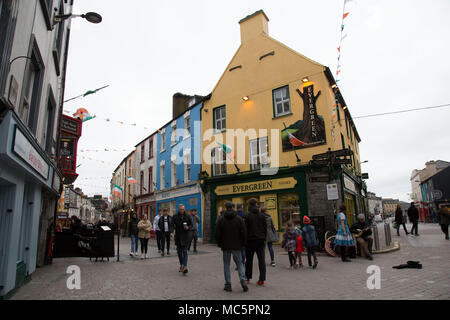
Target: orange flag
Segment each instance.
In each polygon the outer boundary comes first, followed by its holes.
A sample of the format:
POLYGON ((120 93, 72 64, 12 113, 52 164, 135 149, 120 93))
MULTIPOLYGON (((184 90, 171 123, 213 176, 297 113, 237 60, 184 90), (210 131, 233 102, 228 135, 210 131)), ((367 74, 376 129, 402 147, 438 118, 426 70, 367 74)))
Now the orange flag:
POLYGON ((344 12, 343 19, 345 19, 349 14, 349 12, 345 13, 344 12))

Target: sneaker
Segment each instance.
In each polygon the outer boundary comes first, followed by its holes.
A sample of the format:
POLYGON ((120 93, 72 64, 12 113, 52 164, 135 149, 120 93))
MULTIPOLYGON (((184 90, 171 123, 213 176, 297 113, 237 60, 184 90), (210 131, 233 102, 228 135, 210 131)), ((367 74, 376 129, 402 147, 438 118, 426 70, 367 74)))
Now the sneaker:
POLYGON ((257 284, 258 285, 260 286, 264 286, 264 281, 258 281, 257 284))
POLYGON ((231 292, 232 290, 231 285, 225 285, 224 290, 228 292, 231 292))
POLYGON ((341 261, 345 262, 351 262, 351 260, 347 258, 346 257, 345 259, 341 261))
POLYGON ((366 257, 368 258, 367 259, 372 261, 373 259, 374 258, 370 255, 366 257))
POLYGON ((317 269, 316 268, 318 264, 318 261, 315 261, 313 267, 313 269, 317 269))
POLYGON ((147 254, 144 254, 144 259, 148 259, 148 258, 147 254))
POLYGON ((183 266, 180 266, 179 272, 183 272, 184 268, 183 266))
POLYGON ((139 255, 136 251, 135 256, 136 257, 140 256, 139 255))
POLYGON ((248 291, 248 287, 246 283, 246 281, 241 281, 241 285, 243 289, 244 292, 247 292, 248 291))
POLYGON ((131 258, 133 256, 133 252, 130 252, 129 256, 130 254, 131 258))
POLYGON ((171 252, 167 251, 167 255, 170 255, 170 253, 171 252))
POLYGON ((161 256, 165 256, 164 252, 161 252, 161 256))
POLYGON ((141 253, 140 258, 142 260, 146 259, 145 258, 145 255, 142 255, 141 253))
POLYGON ((188 273, 188 269, 187 268, 183 268, 183 274, 187 274, 188 273))
POLYGON ((275 267, 276 265, 274 261, 272 261, 271 264, 272 267, 275 267))

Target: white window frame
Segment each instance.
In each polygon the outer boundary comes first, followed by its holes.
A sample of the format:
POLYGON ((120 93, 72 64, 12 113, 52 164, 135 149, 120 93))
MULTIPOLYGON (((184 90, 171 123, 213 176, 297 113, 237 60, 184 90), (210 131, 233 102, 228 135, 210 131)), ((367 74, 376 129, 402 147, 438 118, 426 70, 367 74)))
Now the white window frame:
POLYGON ((266 136, 267 137, 262 137, 255 139, 249 141, 249 155, 250 169, 253 170, 259 170, 263 168, 269 168, 270 166, 270 162, 264 163, 264 159, 269 159, 269 152, 268 137, 266 136), (256 144, 257 149, 257 153, 253 155, 252 148, 253 150, 252 145, 253 145, 256 144), (262 151, 261 153, 263 142, 267 146, 266 150, 262 151))
POLYGON ((289 86, 284 86, 273 90, 273 97, 274 115, 275 117, 279 117, 284 115, 291 114, 291 108, 290 99, 289 86), (278 113, 278 105, 282 105, 281 106, 282 111, 278 113), (288 110, 285 110, 285 103, 289 104, 288 105, 288 110), (286 91, 287 96, 285 98, 283 95, 285 89, 286 91), (278 101, 275 99, 279 98, 280 100, 278 101), (279 97, 277 97, 277 94, 279 94, 279 97))
POLYGON ((171 163, 171 183, 172 187, 176 186, 176 163, 177 162, 173 161, 171 163))
POLYGON ((162 153, 165 149, 165 131, 162 131, 161 134, 161 151, 162 153))
POLYGON ((224 105, 213 109, 214 115, 214 127, 215 131, 220 132, 225 131, 226 129, 226 106, 224 105), (218 118, 216 112, 219 111, 219 116, 218 118), (224 117, 222 110, 224 110, 225 114, 224 117), (220 129, 218 128, 219 126, 218 125, 220 122, 220 129))
POLYGON ((171 146, 175 145, 177 143, 176 130, 177 128, 176 123, 174 124, 172 124, 171 129, 172 129, 171 136, 171 146))
POLYGON ((185 139, 189 137, 190 137, 190 118, 189 114, 186 118, 185 116, 184 123, 185 131, 186 135, 185 139))
POLYGON ((184 155, 184 181, 185 183, 190 181, 191 164, 190 163, 190 154, 188 153, 184 155))
POLYGON ((226 175, 227 173, 226 155, 223 149, 224 148, 219 147, 217 148, 213 148, 212 151, 212 170, 213 176, 226 175), (220 168, 220 173, 219 170, 216 170, 220 168))
POLYGON ((160 166, 161 174, 160 172, 161 176, 161 182, 160 180, 161 186, 160 188, 161 190, 165 188, 165 164, 161 164, 160 166))

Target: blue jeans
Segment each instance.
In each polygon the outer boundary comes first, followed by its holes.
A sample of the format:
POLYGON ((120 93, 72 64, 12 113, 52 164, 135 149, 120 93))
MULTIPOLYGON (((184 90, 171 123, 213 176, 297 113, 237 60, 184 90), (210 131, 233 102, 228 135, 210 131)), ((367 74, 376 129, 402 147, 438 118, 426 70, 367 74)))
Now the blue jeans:
POLYGON ((131 235, 131 252, 134 253, 138 253, 138 235, 131 235))
POLYGON ((187 246, 177 246, 177 252, 180 264, 180 266, 184 266, 186 269, 188 260, 188 255, 187 246))
POLYGON ((274 257, 274 253, 273 249, 272 242, 267 242, 267 245, 270 255, 272 263, 274 260, 275 262, 274 257))
POLYGON ((240 281, 245 281, 246 279, 244 266, 242 262, 242 257, 241 250, 224 250, 223 253, 224 274, 225 280, 225 285, 227 286, 231 286, 231 277, 230 270, 231 254, 233 257, 233 259, 238 269, 239 277, 240 281))

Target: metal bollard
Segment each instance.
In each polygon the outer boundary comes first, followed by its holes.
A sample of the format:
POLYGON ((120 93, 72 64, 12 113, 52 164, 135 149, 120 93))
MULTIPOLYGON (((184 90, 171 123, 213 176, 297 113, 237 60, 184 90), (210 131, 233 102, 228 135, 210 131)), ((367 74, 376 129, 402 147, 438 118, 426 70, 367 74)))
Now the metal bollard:
POLYGON ((390 228, 391 226, 389 222, 384 224, 385 238, 386 246, 389 247, 390 247, 391 243, 391 230, 390 228))
POLYGON ((380 248, 379 240, 378 229, 376 225, 375 224, 372 228, 373 232, 374 243, 375 245, 375 249, 377 252, 380 248))

